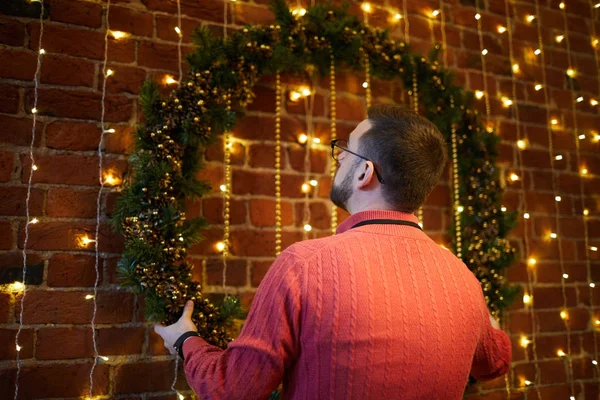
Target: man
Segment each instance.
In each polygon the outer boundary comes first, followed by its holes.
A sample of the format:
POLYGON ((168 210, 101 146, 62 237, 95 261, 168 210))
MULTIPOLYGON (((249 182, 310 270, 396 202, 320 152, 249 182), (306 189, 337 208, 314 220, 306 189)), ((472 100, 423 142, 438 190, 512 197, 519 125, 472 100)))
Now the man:
POLYGON ((381 105, 369 108, 368 119, 361 122, 351 134, 347 143, 332 141, 332 155, 340 165, 331 188, 331 201, 351 214, 332 237, 300 242, 289 247, 275 261, 258 289, 247 320, 240 335, 225 351, 207 344, 202 338, 182 336, 186 331, 197 330, 190 319, 194 303, 188 302, 180 320, 175 325, 155 327, 169 349, 181 336, 185 372, 190 385, 202 399, 265 399, 283 381, 283 399, 461 399, 469 374, 482 381, 505 375, 511 360, 511 342, 487 310, 480 284, 464 264, 450 252, 440 247, 421 230, 413 213, 422 205, 438 181, 446 162, 446 142, 435 126, 423 118, 394 105, 381 105))

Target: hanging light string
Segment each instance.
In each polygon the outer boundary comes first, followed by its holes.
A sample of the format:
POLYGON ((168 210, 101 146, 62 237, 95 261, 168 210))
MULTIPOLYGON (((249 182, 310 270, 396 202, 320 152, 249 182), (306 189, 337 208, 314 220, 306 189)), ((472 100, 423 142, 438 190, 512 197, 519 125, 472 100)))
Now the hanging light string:
POLYGON ((96 221, 94 242, 95 258, 95 277, 93 297, 93 312, 91 321, 92 337, 94 353, 94 361, 90 370, 89 379, 89 397, 92 398, 93 394, 93 374, 99 358, 97 338, 95 323, 97 312, 97 307, 98 287, 100 276, 99 265, 100 261, 99 244, 99 232, 101 216, 101 198, 105 182, 103 175, 103 156, 104 136, 108 131, 105 126, 106 101, 106 87, 108 78, 113 74, 112 70, 107 68, 108 54, 108 37, 110 33, 109 20, 109 13, 111 4, 111 0, 107 0, 107 4, 105 20, 106 26, 104 41, 104 57, 102 67, 103 79, 101 103, 101 121, 100 119, 101 131, 100 138, 97 150, 98 160, 98 170, 100 187, 98 191, 96 202, 96 221))
MULTIPOLYGON (((336 88, 335 65, 335 56, 332 48, 330 46, 330 132, 331 140, 337 140, 336 117, 336 88)), ((331 234, 335 235, 337 229, 338 217, 337 207, 332 204, 331 223, 331 234)), ((330 175, 331 181, 331 186, 333 183, 337 167, 337 163, 331 159, 330 175)))
POLYGON ((314 132, 313 119, 316 85, 316 77, 313 73, 312 78, 312 85, 309 96, 304 96, 304 101, 306 113, 306 118, 307 138, 304 161, 304 182, 302 186, 302 191, 304 194, 303 217, 303 238, 305 241, 308 237, 308 233, 312 230, 311 221, 310 200, 313 190, 310 183, 310 176, 312 167, 310 158, 312 145, 315 140, 314 132))
POLYGON ((365 94, 366 104, 367 110, 371 106, 372 100, 371 81, 370 66, 370 62, 369 57, 367 53, 364 48, 361 48, 361 52, 363 53, 364 66, 365 74, 365 80, 363 83, 363 88, 365 88, 365 94))
POLYGON ((24 305, 24 301, 26 294, 27 256, 27 247, 29 236, 29 225, 34 224, 38 222, 37 218, 30 219, 30 208, 31 194, 33 174, 37 169, 33 152, 35 142, 36 134, 37 111, 39 79, 41 71, 42 61, 42 55, 46 54, 42 46, 42 40, 44 29, 44 22, 43 18, 44 12, 44 1, 40 0, 40 14, 39 18, 40 28, 37 57, 37 65, 33 80, 34 86, 34 103, 31 111, 32 115, 32 129, 31 140, 29 150, 29 155, 31 166, 29 173, 26 200, 25 204, 26 220, 24 229, 25 235, 22 252, 23 263, 22 272, 22 281, 19 287, 22 291, 20 304, 19 326, 15 336, 16 359, 17 369, 15 380, 14 400, 18 400, 19 382, 21 367, 20 352, 22 348, 19 343, 19 338, 23 327, 24 305))
POLYGON ((180 0, 177 0, 177 24, 178 24, 175 30, 178 35, 178 61, 179 75, 178 84, 181 84, 182 79, 183 75, 182 64, 182 42, 183 40, 181 7, 180 0))
MULTIPOLYGON (((591 278, 590 251, 591 247, 589 241, 588 222, 584 210, 586 210, 585 202, 584 177, 588 172, 582 164, 581 160, 580 141, 583 135, 580 137, 578 130, 577 109, 577 105, 582 98, 577 96, 573 77, 568 77, 569 88, 571 93, 571 101, 573 125, 573 132, 576 148, 576 159, 578 168, 580 197, 584 230, 585 258, 588 284, 592 291, 595 285, 591 278)), ((570 40, 570 32, 569 32, 567 15, 565 2, 561 2, 559 7, 562 11, 564 23, 564 38, 566 43, 568 64, 571 69, 573 67, 570 40)), ((592 329, 594 344, 594 352, 592 362, 595 367, 596 372, 598 375, 598 350, 596 326, 594 315, 595 307, 593 294, 589 296, 592 321, 592 329)), ((595 53, 597 57, 597 51, 594 49, 595 53)))
POLYGON ((282 241, 282 227, 281 204, 281 114, 282 110, 281 106, 282 100, 281 72, 277 71, 276 76, 276 98, 275 129, 275 171, 275 193, 276 197, 275 216, 275 254, 277 257, 281 253, 282 241))
POLYGON ((447 42, 445 22, 445 13, 443 12, 444 8, 444 4, 443 0, 440 0, 439 6, 442 11, 440 20, 441 22, 441 30, 443 51, 442 56, 443 63, 446 68, 448 67, 447 52, 448 54, 447 47, 447 42))
POLYGON ((574 393, 571 354, 571 334, 568 322, 568 312, 566 308, 567 304, 566 296, 565 281, 568 277, 564 269, 564 261, 559 221, 559 203, 561 199, 558 193, 554 163, 555 159, 554 157, 552 123, 550 119, 549 98, 547 83, 545 56, 541 30, 541 15, 539 9, 539 0, 535 0, 535 10, 537 18, 537 29, 539 50, 538 54, 541 58, 541 68, 543 80, 542 82, 543 86, 549 144, 549 156, 551 168, 552 187, 555 198, 555 221, 557 231, 550 234, 550 238, 557 241, 559 253, 559 262, 562 274, 561 281, 561 285, 563 301, 563 309, 559 314, 564 323, 567 334, 567 349, 566 353, 561 349, 556 352, 558 356, 567 358, 567 374, 570 387, 571 397, 574 393))
MULTIPOLYGON (((535 268, 537 261, 530 253, 529 228, 530 221, 528 210, 529 210, 525 190, 524 179, 519 179, 521 191, 521 205, 519 211, 519 215, 523 217, 524 240, 525 252, 528 258, 526 266, 527 276, 527 294, 532 300, 533 286, 536 276, 536 270, 535 268)), ((524 177, 525 175, 522 151, 526 149, 529 143, 526 136, 522 138, 522 131, 520 123, 520 119, 519 108, 516 104, 517 98, 517 92, 516 83, 518 70, 511 68, 512 99, 515 99, 514 116, 514 120, 516 125, 517 143, 517 158, 520 176, 524 177)), ((531 344, 535 374, 534 378, 535 386, 535 390, 538 398, 542 400, 542 396, 538 386, 541 384, 541 375, 538 363, 536 328, 536 320, 533 308, 533 304, 525 304, 525 308, 528 308, 532 323, 531 340, 524 334, 520 339, 520 345, 526 349, 531 344)), ((505 0, 506 27, 500 27, 499 32, 507 32, 509 47, 509 59, 511 66, 516 64, 514 54, 511 14, 509 4, 509 0, 505 0)), ((526 360, 529 361, 529 352, 525 349, 526 360)))
MULTIPOLYGON (((454 208, 455 227, 456 239, 456 256, 460 259, 462 259, 462 237, 461 214, 464 208, 460 205, 459 190, 458 156, 456 125, 455 123, 451 123, 451 132, 452 154, 452 164, 453 186, 454 208)), ((450 97, 450 105, 452 109, 455 107, 454 98, 450 97)))
POLYGON ((488 85, 487 78, 486 55, 488 54, 488 50, 485 47, 483 41, 483 35, 481 17, 479 6, 478 2, 476 0, 475 4, 476 8, 476 12, 475 17, 477 24, 477 28, 480 47, 480 54, 482 66, 483 82, 485 102, 486 114, 486 123, 488 127, 488 132, 491 125, 491 116, 488 85))

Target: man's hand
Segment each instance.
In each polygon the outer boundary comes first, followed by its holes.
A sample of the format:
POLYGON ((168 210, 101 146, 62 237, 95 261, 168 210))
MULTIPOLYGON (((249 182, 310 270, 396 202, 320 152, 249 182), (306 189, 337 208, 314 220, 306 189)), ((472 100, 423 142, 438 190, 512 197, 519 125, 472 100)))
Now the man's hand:
POLYGON ((199 331, 191 319, 192 316, 194 305, 193 301, 188 300, 185 305, 182 316, 180 318, 176 323, 165 327, 165 326, 158 324, 154 327, 155 332, 160 335, 163 339, 165 347, 169 350, 171 354, 176 354, 176 350, 173 346, 176 340, 184 333, 190 331, 199 331))
POLYGON ((491 312, 489 315, 490 322, 493 328, 497 329, 501 329, 499 322, 491 315, 491 312))

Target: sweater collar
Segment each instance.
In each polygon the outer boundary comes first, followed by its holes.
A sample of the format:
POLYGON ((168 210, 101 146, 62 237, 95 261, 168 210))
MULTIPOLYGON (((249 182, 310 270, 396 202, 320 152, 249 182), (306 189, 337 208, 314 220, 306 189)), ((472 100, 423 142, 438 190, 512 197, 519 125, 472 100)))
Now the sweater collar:
MULTIPOLYGON (((355 224, 368 220, 379 219, 403 220, 418 223, 418 219, 415 215, 398 211, 386 210, 367 210, 355 213, 354 213, 338 226, 336 233, 339 234, 343 233, 351 229, 355 224)), ((412 230, 416 228, 408 228, 412 230)))

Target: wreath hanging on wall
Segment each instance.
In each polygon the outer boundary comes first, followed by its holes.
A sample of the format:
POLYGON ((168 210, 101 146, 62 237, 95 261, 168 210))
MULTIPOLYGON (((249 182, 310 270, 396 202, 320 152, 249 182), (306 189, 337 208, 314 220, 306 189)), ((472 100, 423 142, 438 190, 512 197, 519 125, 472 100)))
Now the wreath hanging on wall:
POLYGON ((238 298, 229 295, 216 307, 201 292, 200 284, 192 281, 192 266, 186 259, 187 249, 202 239, 201 231, 208 226, 202 217, 186 220, 184 199, 201 197, 211 190, 209 185, 195 178, 202 167, 202 152, 225 132, 229 133, 254 97, 253 87, 261 76, 279 73, 300 74, 309 66, 322 76, 327 76, 332 53, 338 68, 347 68, 362 73, 367 56, 372 76, 385 80, 400 79, 407 88, 412 88, 415 80, 422 113, 446 135, 451 151, 453 138, 459 161, 454 167, 458 171, 459 198, 454 207, 453 248, 481 282, 485 298, 493 314, 497 315, 512 302, 519 288, 504 281, 503 272, 515 259, 515 251, 506 237, 516 220, 516 212, 504 212, 501 206, 502 190, 496 165, 498 136, 484 128, 476 111, 471 111, 473 96, 454 83, 452 75, 437 60, 442 47, 436 44, 427 58, 412 52, 406 43, 390 39, 387 31, 368 27, 348 13, 347 6, 340 8, 327 4, 316 5, 301 16, 292 14, 284 0, 274 0, 272 4, 277 23, 270 26, 248 26, 224 39, 214 37, 205 27, 193 33, 197 49, 187 56, 191 68, 186 80, 166 98, 161 99, 156 83, 146 82, 141 90, 140 101, 146 120, 136 131, 136 148, 129 158, 135 172, 118 199, 112 222, 115 229, 124 235, 125 247, 118 269, 122 284, 145 296, 147 321, 172 324, 180 317, 185 300, 192 299, 196 304, 193 319, 203 337, 210 343, 224 348, 231 339, 228 333, 234 319, 243 316, 238 298), (460 226, 461 240, 457 238, 455 226, 460 226))

